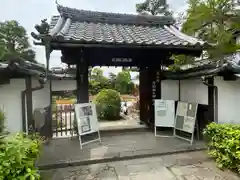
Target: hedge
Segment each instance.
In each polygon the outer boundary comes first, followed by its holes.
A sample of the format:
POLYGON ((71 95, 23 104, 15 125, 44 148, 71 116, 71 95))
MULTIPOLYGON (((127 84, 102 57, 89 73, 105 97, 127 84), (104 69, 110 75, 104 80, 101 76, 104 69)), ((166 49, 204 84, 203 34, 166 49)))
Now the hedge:
POLYGON ((21 133, 19 133, 15 135, 10 135, 6 137, 0 141, 0 179, 3 180, 19 180, 23 179, 28 180, 38 180, 40 179, 40 175, 36 167, 36 161, 40 153, 41 142, 40 138, 37 137, 39 136, 31 136, 31 137, 21 133))
POLYGON ((208 125, 204 131, 204 136, 206 139, 208 143, 209 154, 215 159, 220 169, 221 168, 225 168, 230 169, 236 171, 240 174, 240 125, 236 125, 220 124, 212 123, 208 125))

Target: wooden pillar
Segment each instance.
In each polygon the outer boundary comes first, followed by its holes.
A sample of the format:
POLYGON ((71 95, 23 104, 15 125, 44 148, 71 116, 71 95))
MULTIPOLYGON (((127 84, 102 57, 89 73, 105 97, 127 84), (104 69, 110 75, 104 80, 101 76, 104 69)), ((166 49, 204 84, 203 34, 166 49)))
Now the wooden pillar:
POLYGON ((27 132, 30 133, 34 131, 35 130, 35 126, 33 116, 33 109, 32 92, 32 81, 31 76, 27 76, 25 79, 26 96, 26 102, 27 118, 27 125, 28 129, 27 132))
POLYGON ((47 82, 49 82, 49 86, 50 100, 50 104, 48 110, 48 122, 47 120, 46 126, 48 127, 47 130, 47 137, 48 137, 52 138, 53 134, 52 123, 52 106, 53 102, 52 95, 52 81, 51 79, 47 82))
POLYGON ((84 59, 83 55, 83 51, 81 51, 81 56, 80 54, 79 61, 77 63, 77 73, 76 77, 77 83, 77 102, 80 103, 88 103, 89 101, 88 84, 88 64, 86 60, 84 59))
POLYGON ((155 99, 161 99, 161 69, 159 64, 159 66, 155 65, 155 66, 153 65, 149 67, 149 79, 151 83, 150 88, 151 98, 150 105, 150 109, 148 121, 148 125, 149 124, 151 128, 152 127, 154 126, 154 103, 155 99))
POLYGON ((214 93, 215 95, 214 86, 214 79, 211 77, 212 78, 208 78, 207 83, 209 84, 208 89, 208 107, 209 105, 208 112, 209 112, 208 117, 210 121, 210 122, 214 122, 215 117, 214 116, 214 98, 215 100, 214 93))
POLYGON ((161 99, 161 92, 162 94, 161 89, 161 81, 162 77, 161 72, 161 65, 157 66, 156 65, 155 74, 155 82, 156 88, 155 92, 156 96, 155 98, 157 99, 161 99))
POLYGON ((139 92, 140 108, 139 106, 140 114, 140 120, 141 122, 145 122, 145 116, 146 110, 145 106, 146 102, 145 99, 146 101, 145 96, 146 92, 145 88, 146 89, 145 85, 146 85, 145 81, 146 77, 145 71, 143 67, 140 67, 139 74, 139 92))

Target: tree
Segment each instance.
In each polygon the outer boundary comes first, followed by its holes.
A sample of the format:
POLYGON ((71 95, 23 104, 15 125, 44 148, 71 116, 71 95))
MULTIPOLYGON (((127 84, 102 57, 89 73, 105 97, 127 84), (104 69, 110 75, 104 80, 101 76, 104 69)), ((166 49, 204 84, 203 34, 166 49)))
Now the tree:
POLYGON ((95 95, 103 89, 108 89, 110 87, 110 83, 108 78, 104 76, 103 75, 103 70, 99 68, 93 68, 91 71, 90 75, 89 88, 90 94, 95 95))
POLYGON ((36 62, 35 57, 35 52, 31 49, 30 48, 30 44, 29 44, 27 35, 26 31, 24 27, 20 26, 18 22, 14 20, 10 21, 0 22, 0 45, 1 43, 0 51, 1 55, 2 55, 0 60, 7 60, 10 58, 19 57, 25 60, 33 62, 36 62))
POLYGON ((118 73, 116 77, 116 84, 115 86, 116 90, 122 94, 127 94, 131 93, 134 86, 134 85, 131 79, 130 71, 129 70, 125 70, 123 71, 118 73))
POLYGON ((170 12, 169 7, 169 6, 170 5, 166 4, 166 0, 146 0, 142 3, 140 3, 136 4, 136 8, 137 12, 144 15, 148 14, 156 16, 154 15, 168 15, 166 16, 172 15, 172 12, 170 12))
POLYGON ((115 89, 116 85, 116 79, 117 75, 111 72, 109 74, 110 87, 113 89, 115 89))
POLYGON ((107 78, 103 76, 103 70, 99 68, 93 68, 91 72, 91 79, 97 81, 102 82, 100 81, 105 81, 107 78))
POLYGON ((121 94, 129 94, 133 92, 135 88, 134 84, 131 79, 130 70, 128 69, 123 69, 121 73, 120 71, 117 75, 113 73, 109 73, 109 78, 105 77, 103 74, 103 70, 99 68, 93 68, 89 79, 89 91, 91 95, 95 95, 98 93, 103 89, 112 89, 117 91, 121 94))
POLYGON ((235 7, 232 0, 189 0, 187 5, 189 5, 186 16, 186 20, 183 24, 182 29, 183 32, 189 35, 194 36, 215 45, 214 48, 208 49, 207 51, 209 58, 214 58, 221 57, 225 54, 235 52, 239 47, 236 43, 233 37, 233 29, 240 29, 240 22, 239 24, 240 14, 233 8, 235 7))

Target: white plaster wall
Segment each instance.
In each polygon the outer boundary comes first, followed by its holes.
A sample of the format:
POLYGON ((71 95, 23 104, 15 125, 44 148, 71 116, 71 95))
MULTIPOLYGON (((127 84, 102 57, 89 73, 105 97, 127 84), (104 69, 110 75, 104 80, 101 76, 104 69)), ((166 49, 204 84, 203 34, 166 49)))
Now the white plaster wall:
POLYGON ((75 90, 77 89, 76 80, 53 80, 52 83, 52 91, 56 91, 67 90, 75 90))
POLYGON ((179 83, 178 85, 179 81, 177 80, 164 80, 163 82, 162 80, 161 89, 162 95, 162 99, 167 100, 173 100, 178 101, 179 99, 179 83))
POLYGON ((215 77, 214 79, 214 83, 218 88, 218 121, 219 123, 223 123, 240 124, 239 107, 240 109, 240 80, 234 81, 224 81, 222 77, 215 77))
POLYGON ((180 102, 181 101, 192 102, 196 102, 200 104, 208 104, 208 87, 204 85, 200 79, 190 79, 188 80, 181 80, 180 83, 180 98, 179 97, 179 81, 177 80, 166 80, 162 81, 162 99, 169 100, 173 100, 177 101, 180 99, 180 102))
MULTIPOLYGON (((42 108, 46 107, 50 105, 50 85, 48 81, 44 86, 44 88, 40 90, 36 91, 33 92, 33 110, 36 108, 42 108)), ((74 90, 77 88, 76 85, 76 81, 74 80, 53 80, 52 83, 52 91, 70 90, 74 90)), ((39 86, 38 80, 33 79, 32 82, 32 86, 35 87, 39 86)))
MULTIPOLYGON (((32 97, 33 103, 33 112, 35 108, 44 108, 50 105, 50 89, 49 82, 47 82, 44 86, 44 88, 33 92, 32 94, 33 98, 32 97)), ((38 80, 34 79, 32 79, 32 87, 35 88, 33 87, 38 87, 39 85, 38 80)))
POLYGON ((23 79, 11 79, 10 84, 0 85, 0 108, 3 108, 5 112, 6 118, 6 126, 8 131, 12 133, 14 133, 22 131, 22 111, 21 106, 22 108, 21 101, 21 93, 24 89, 25 91, 25 80, 23 79))
POLYGON ((208 103, 208 87, 202 83, 203 82, 199 79, 191 79, 187 80, 181 80, 180 83, 180 101, 192 102, 196 102, 200 104, 204 104, 207 105, 208 103))
MULTIPOLYGON (((6 119, 6 126, 9 132, 14 133, 22 131, 22 115, 21 92, 26 89, 25 88, 25 79, 11 79, 10 84, 0 85, 0 108, 1 108, 5 111, 6 119)), ((50 105, 50 90, 49 83, 48 83, 44 85, 44 88, 33 92, 33 110, 36 108, 42 108, 46 107, 50 105)), ((53 91, 68 90, 75 90, 76 88, 76 81, 74 80, 54 80, 53 82, 52 80, 52 85, 53 91)), ((36 87, 39 86, 38 80, 34 79, 32 79, 32 87, 36 87)))

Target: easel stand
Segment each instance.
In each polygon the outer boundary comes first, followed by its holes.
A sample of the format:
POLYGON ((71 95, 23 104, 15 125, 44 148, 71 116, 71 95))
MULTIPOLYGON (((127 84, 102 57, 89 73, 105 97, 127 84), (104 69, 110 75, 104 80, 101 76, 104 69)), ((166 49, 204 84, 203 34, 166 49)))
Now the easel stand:
MULTIPOLYGON (((191 146, 192 145, 194 140, 194 136, 195 130, 191 133, 183 131, 180 129, 174 128, 173 137, 184 140, 190 142, 191 146), (176 130, 189 134, 191 134, 191 138, 190 139, 188 138, 183 137, 176 134, 176 130)), ((195 127, 197 134, 197 140, 200 140, 200 132, 199 128, 198 123, 196 123, 195 127)))
POLYGON ((97 118, 96 107, 94 104, 90 103, 84 103, 80 104, 75 104, 75 114, 78 130, 78 135, 80 144, 80 148, 82 149, 84 145, 98 141, 101 143, 101 139, 100 135, 98 119, 97 118), (88 140, 87 141, 83 141, 83 136, 90 136, 96 133, 97 133, 97 138, 88 140))
POLYGON ((198 123, 196 123, 196 118, 197 114, 198 104, 196 103, 180 102, 179 100, 178 104, 177 109, 174 126, 174 137, 190 142, 192 146, 194 139, 194 133, 196 128, 197 135, 198 140, 200 139, 199 136, 199 130, 198 123), (191 137, 190 139, 185 137, 180 136, 176 134, 176 130, 181 131, 192 136, 191 137))
POLYGON ((101 144, 101 140, 100 131, 97 131, 98 137, 98 138, 85 142, 82 142, 82 136, 83 136, 95 133, 96 132, 91 133, 87 133, 79 135, 80 148, 82 151, 83 145, 85 145, 95 142, 99 141, 101 144))
MULTIPOLYGON (((155 137, 173 137, 174 135, 174 130, 173 131, 173 135, 161 135, 157 134, 157 127, 161 128, 165 128, 161 126, 156 126, 156 124, 154 129, 155 137)), ((173 128, 174 129, 174 127, 165 127, 168 128, 173 128)))
POLYGON ((154 107, 155 121, 154 129, 155 133, 155 137, 173 137, 173 133, 172 131, 172 135, 161 135, 157 133, 157 128, 174 128, 175 114, 175 101, 171 100, 155 99, 154 107))

